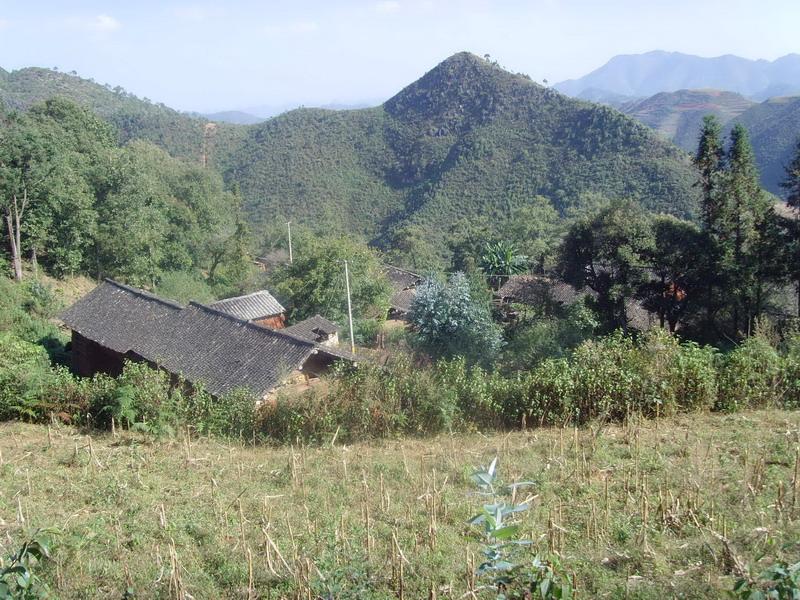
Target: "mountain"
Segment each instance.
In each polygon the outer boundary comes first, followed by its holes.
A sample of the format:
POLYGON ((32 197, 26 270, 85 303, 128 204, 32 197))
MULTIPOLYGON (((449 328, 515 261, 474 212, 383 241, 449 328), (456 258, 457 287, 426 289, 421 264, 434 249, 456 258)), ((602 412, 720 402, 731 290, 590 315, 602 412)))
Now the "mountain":
POLYGON ((785 168, 790 162, 800 137, 800 96, 784 98, 774 98, 756 105, 742 114, 734 121, 743 124, 748 130, 761 174, 763 184, 767 190, 780 195, 784 193, 779 184, 786 178, 785 168))
POLYGON ((119 87, 112 88, 78 76, 42 68, 26 68, 0 74, 0 105, 10 110, 25 110, 34 104, 56 96, 64 97, 90 109, 96 114, 112 123, 118 130, 120 144, 133 139, 144 139, 159 145, 174 156, 199 162, 217 150, 223 150, 235 142, 240 130, 233 125, 219 124, 209 124, 208 119, 174 110, 162 104, 155 104, 145 98, 141 99, 119 87))
POLYGON ((243 125, 249 125, 261 122, 266 119, 246 112, 233 110, 235 111, 224 111, 202 115, 203 117, 211 121, 220 122, 243 125))
POLYGON ((234 125, 184 113, 78 77, 44 69, 22 69, 0 79, 0 100, 9 108, 24 109, 45 98, 63 95, 91 109, 117 126, 121 142, 138 138, 153 141, 174 155, 218 169, 231 187, 238 184, 255 232, 264 225, 290 219, 329 231, 361 234, 379 245, 412 248, 417 243, 430 244, 439 252, 454 229, 481 222, 500 236, 513 211, 538 195, 546 196, 562 212, 577 208, 597 195, 638 199, 647 208, 684 216, 692 214, 697 202, 693 171, 685 154, 640 123, 611 108, 569 98, 466 52, 450 57, 380 106, 353 110, 297 109, 254 125, 234 125))
POLYGON ((723 124, 734 119, 756 104, 737 93, 714 90, 680 90, 675 92, 663 92, 643 100, 628 102, 620 106, 621 111, 647 125, 689 152, 695 152, 703 117, 709 114, 716 115, 723 124))
POLYGON ((241 149, 230 159, 225 174, 229 181, 238 181, 255 224, 279 218, 313 222, 329 229, 361 233, 386 246, 410 237, 439 242, 453 226, 484 218, 499 233, 513 210, 540 194, 549 198, 560 211, 575 205, 586 192, 637 199, 650 209, 688 215, 695 205, 694 176, 686 155, 642 125, 610 108, 574 100, 465 52, 450 57, 379 107, 345 112, 301 108, 249 128, 241 149))
POLYGON ((731 55, 707 58, 675 52, 654 51, 643 54, 615 56, 603 66, 581 78, 562 82, 554 86, 561 92, 576 97, 591 89, 595 101, 602 99, 602 94, 613 96, 649 97, 660 92, 670 92, 685 89, 718 89, 731 91, 760 101, 778 93, 785 95, 800 93, 800 54, 790 54, 773 61, 747 59, 731 55))

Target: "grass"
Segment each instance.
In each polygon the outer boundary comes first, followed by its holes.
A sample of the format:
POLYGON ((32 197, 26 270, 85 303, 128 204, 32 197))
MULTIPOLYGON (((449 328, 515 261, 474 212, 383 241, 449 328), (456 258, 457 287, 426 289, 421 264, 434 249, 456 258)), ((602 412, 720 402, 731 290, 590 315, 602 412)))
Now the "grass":
MULTIPOLYGON (((286 448, 255 447, 186 435, 170 441, 151 441, 131 433, 89 436, 70 427, 0 424, 0 554, 7 555, 36 527, 55 527, 53 558, 39 570, 58 598, 121 598, 128 588, 139 598, 469 598, 479 546, 466 523, 480 504, 469 477, 473 469, 498 455, 504 480, 534 480, 532 509, 523 514, 523 527, 538 552, 558 552, 583 598, 721 597, 732 587, 737 570, 761 571, 775 558, 797 559, 800 554, 800 510, 796 477, 797 448, 800 443, 800 412, 760 411, 730 415, 694 414, 670 419, 582 429, 540 429, 506 434, 445 436, 346 447, 286 448)), ((485 590, 473 597, 491 598, 485 590)))

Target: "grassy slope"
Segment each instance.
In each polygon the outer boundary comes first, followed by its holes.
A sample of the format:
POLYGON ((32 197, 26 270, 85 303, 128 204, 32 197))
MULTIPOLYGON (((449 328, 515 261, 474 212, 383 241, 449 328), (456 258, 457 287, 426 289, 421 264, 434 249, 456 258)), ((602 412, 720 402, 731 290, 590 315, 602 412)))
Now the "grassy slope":
POLYGON ((55 560, 42 571, 62 598, 119 597, 129 584, 141 598, 168 597, 171 547, 176 555, 182 585, 194 598, 248 597, 248 556, 252 556, 255 598, 295 597, 309 573, 314 597, 325 590, 317 573, 323 573, 331 585, 343 584, 342 598, 393 598, 396 584, 392 582, 393 531, 405 556, 405 598, 424 598, 433 582, 440 598, 460 598, 466 591, 467 560, 479 551, 465 524, 478 502, 468 481, 472 466, 487 463, 498 452, 502 472, 510 478, 535 481, 533 508, 525 517, 524 530, 542 550, 558 530, 547 525, 551 518, 561 529, 563 561, 575 575, 582 597, 720 597, 732 584, 719 534, 726 532, 734 551, 757 571, 762 553, 772 556, 787 542, 790 558, 797 559, 799 527, 792 509, 792 477, 800 413, 771 411, 724 415, 698 415, 599 430, 543 429, 504 435, 465 435, 371 445, 300 450, 253 448, 201 439, 150 444, 131 435, 94 437, 89 455, 89 438, 74 429, 54 426, 50 443, 46 427, 17 424, 0 424, 0 551, 7 553, 18 544, 26 528, 57 527, 55 560), (263 549, 268 535, 287 561, 284 567, 275 550, 263 549), (782 511, 776 504, 778 485, 784 486, 782 511), (369 512, 369 552, 364 510, 369 512), (434 504, 436 519, 428 518, 434 504))

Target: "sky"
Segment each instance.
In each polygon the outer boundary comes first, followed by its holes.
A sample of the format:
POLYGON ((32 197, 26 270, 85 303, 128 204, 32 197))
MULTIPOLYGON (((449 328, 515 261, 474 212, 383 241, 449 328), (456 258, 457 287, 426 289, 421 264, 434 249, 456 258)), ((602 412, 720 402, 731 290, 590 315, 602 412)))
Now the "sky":
POLYGON ((309 0, 201 2, 0 0, 0 67, 10 70, 30 66, 55 67, 113 85, 181 110, 207 112, 222 110, 345 104, 376 104, 390 97, 455 52, 467 50, 480 55, 489 54, 504 67, 552 83, 581 76, 604 64, 613 55, 665 50, 708 56, 727 54, 771 60, 800 49, 800 0, 309 0))

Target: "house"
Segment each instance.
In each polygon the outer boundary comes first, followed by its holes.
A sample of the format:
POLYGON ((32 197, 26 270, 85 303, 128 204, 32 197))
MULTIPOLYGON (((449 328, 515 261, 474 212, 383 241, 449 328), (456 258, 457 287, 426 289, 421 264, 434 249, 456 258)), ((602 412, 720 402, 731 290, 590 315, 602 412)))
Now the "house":
POLYGON ((401 268, 389 265, 384 265, 384 272, 390 283, 392 290, 389 315, 389 319, 403 319, 410 310, 411 306, 416 295, 416 287, 422 282, 423 278, 417 274, 401 268))
POLYGON ((339 327, 335 324, 327 319, 317 314, 314 316, 285 328, 283 332, 295 335, 316 343, 329 347, 334 347, 338 345, 339 341, 338 337, 339 327))
MULTIPOLYGON (((495 294, 495 302, 506 309, 506 314, 511 320, 517 316, 516 312, 510 308, 510 304, 518 304, 540 308, 548 313, 561 308, 566 308, 587 297, 594 298, 598 295, 592 290, 588 289, 580 291, 568 283, 542 275, 513 275, 506 282, 495 294)), ((658 323, 654 314, 646 310, 641 303, 631 299, 627 299, 625 305, 626 316, 630 327, 644 332, 658 323)))
POLYGON ((292 382, 318 377, 339 359, 356 364, 359 358, 349 353, 282 330, 272 330, 211 307, 192 302, 186 307, 143 291, 108 279, 61 314, 60 318, 72 332, 72 368, 79 375, 90 376, 100 372, 116 375, 122 372, 125 360, 143 361, 193 385, 201 385, 214 396, 219 397, 238 389, 246 389, 258 399, 270 398, 277 388, 292 382))
POLYGON ((209 307, 242 320, 254 323, 258 325, 272 329, 282 329, 285 325, 285 309, 267 290, 262 290, 242 296, 234 297, 217 301, 208 305, 209 307))

